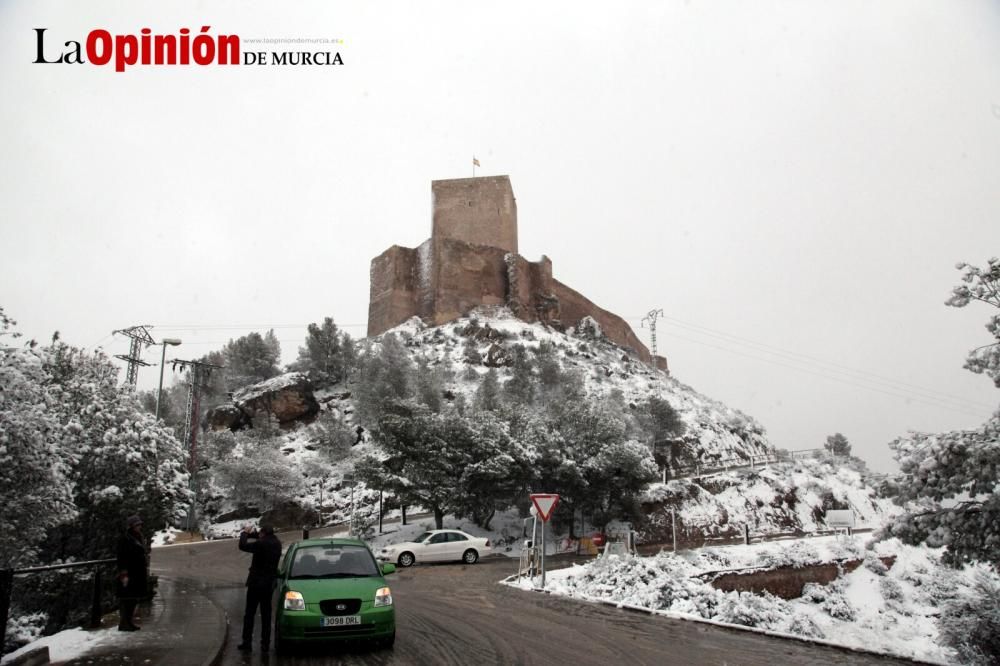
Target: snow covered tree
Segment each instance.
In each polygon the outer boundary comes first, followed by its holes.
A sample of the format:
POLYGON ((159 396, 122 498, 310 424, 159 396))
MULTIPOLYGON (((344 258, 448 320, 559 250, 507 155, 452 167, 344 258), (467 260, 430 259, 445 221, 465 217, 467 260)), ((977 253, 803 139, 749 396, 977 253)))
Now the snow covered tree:
POLYGON ((504 396, 508 404, 518 406, 528 406, 534 403, 536 391, 534 373, 534 364, 524 345, 516 344, 511 348, 512 363, 510 379, 504 384, 503 389, 504 396))
POLYGON ((443 405, 443 396, 446 373, 441 365, 432 366, 426 358, 421 357, 417 362, 415 378, 417 400, 433 412, 441 412, 443 405))
POLYGON ((461 416, 405 412, 384 414, 380 418, 374 438, 386 456, 383 461, 370 456, 357 463, 356 474, 368 487, 391 492, 407 504, 418 504, 433 512, 437 529, 443 528, 443 515, 456 509, 457 490, 466 458, 457 444, 467 438, 468 426, 461 416))
POLYGON ((405 401, 413 397, 413 383, 414 365, 397 334, 387 333, 381 339, 380 343, 371 345, 365 355, 359 359, 359 370, 357 384, 357 403, 358 415, 363 423, 376 423, 389 404, 405 401))
POLYGON ((302 489, 303 481, 276 447, 270 446, 249 446, 244 448, 242 456, 218 465, 216 477, 221 486, 227 490, 230 499, 243 507, 253 507, 262 512, 294 499, 302 489))
POLYGON ((851 455, 851 446, 846 437, 839 432, 827 437, 824 447, 827 451, 836 456, 847 457, 851 455))
POLYGON ((76 516, 73 521, 61 524, 51 535, 46 552, 50 557, 96 559, 112 554, 125 517, 134 513, 141 515, 148 526, 155 528, 180 519, 189 501, 188 478, 185 468, 185 451, 173 433, 142 408, 134 392, 117 387, 117 369, 103 353, 90 353, 58 342, 44 350, 46 389, 52 400, 52 412, 62 426, 64 437, 60 445, 62 456, 69 466, 76 516))
POLYGON ((266 380, 281 374, 280 364, 280 344, 272 329, 263 336, 256 332, 252 332, 235 340, 230 340, 222 350, 223 364, 226 368, 224 373, 228 391, 266 380))
POLYGON ((1000 567, 1000 411, 976 430, 952 431, 938 434, 910 433, 889 443, 904 477, 896 487, 899 494, 895 499, 900 503, 912 502, 906 514, 898 517, 885 530, 886 536, 897 536, 906 543, 915 544, 924 542, 933 547, 945 546, 944 561, 956 565, 971 561, 980 560, 1000 567))
POLYGON ((613 519, 636 516, 635 498, 642 487, 656 478, 657 467, 648 446, 626 440, 626 425, 618 415, 583 397, 551 408, 547 420, 549 435, 538 444, 537 478, 533 483, 533 491, 558 492, 562 496, 556 516, 561 523, 572 526, 574 510, 582 510, 602 525, 613 519))
POLYGON ((316 386, 322 387, 337 383, 345 379, 355 360, 353 340, 347 334, 339 330, 332 317, 325 317, 321 325, 313 323, 309 324, 304 346, 299 348, 297 360, 289 366, 289 370, 305 372, 316 386))
POLYGON ((69 468, 62 456, 60 445, 64 439, 63 428, 53 412, 52 398, 45 389, 46 378, 40 351, 32 348, 6 347, 18 334, 10 329, 17 323, 5 315, 0 307, 0 437, 0 534, 0 569, 37 563, 38 547, 49 529, 74 517, 76 513, 69 480, 69 468))
POLYGON ((636 411, 636 418, 644 431, 653 443, 662 442, 676 437, 684 433, 685 428, 684 423, 669 402, 657 396, 651 396, 639 405, 636 411))
POLYGON ((490 368, 487 373, 483 376, 475 395, 474 408, 478 411, 497 411, 501 406, 501 389, 495 368, 490 368))
MULTIPOLYGON (((980 560, 1000 569, 1000 410, 979 428, 935 434, 910 433, 889 443, 904 477, 892 487, 898 492, 895 500, 907 506, 907 511, 883 530, 884 536, 897 536, 907 543, 925 542, 929 545, 946 547, 943 560, 957 566, 966 562, 980 560)), ((957 267, 963 271, 962 284, 954 288, 946 304, 960 308, 976 300, 1000 309, 1000 261, 992 257, 984 270, 960 262, 957 267)), ((1000 387, 1000 316, 993 315, 986 327, 998 342, 975 350, 969 354, 965 366, 973 372, 986 374, 1000 387)))
POLYGON ((480 527, 490 530, 490 523, 497 510, 502 510, 510 506, 518 495, 526 490, 532 476, 533 452, 511 437, 506 423, 494 411, 481 411, 474 414, 467 422, 466 438, 460 442, 466 458, 457 488, 456 515, 469 517, 480 527))
POLYGON ((445 513, 469 516, 479 524, 487 526, 496 509, 510 504, 519 489, 526 485, 530 468, 529 453, 510 438, 506 425, 491 412, 478 413, 468 419, 454 412, 442 414, 400 411, 384 414, 374 435, 385 456, 383 461, 370 456, 358 464, 357 475, 370 487, 391 492, 408 504, 420 505, 434 512, 436 526, 441 529, 445 513))
MULTIPOLYGON (((963 271, 962 280, 963 284, 955 287, 950 298, 946 301, 946 305, 957 307, 964 307, 975 300, 1000 309, 1000 259, 994 257, 989 259, 985 268, 980 268, 964 263, 959 263, 956 267, 963 271)), ((985 327, 993 339, 993 343, 979 347, 968 354, 965 365, 972 372, 985 374, 993 380, 996 386, 1000 389, 1000 314, 994 314, 988 321, 985 327)))

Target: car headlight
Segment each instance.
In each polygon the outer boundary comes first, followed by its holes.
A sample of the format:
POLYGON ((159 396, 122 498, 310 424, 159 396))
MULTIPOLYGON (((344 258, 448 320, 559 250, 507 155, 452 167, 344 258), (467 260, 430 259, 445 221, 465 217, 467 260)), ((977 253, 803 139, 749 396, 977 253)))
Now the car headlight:
POLYGON ((376 591, 374 603, 374 607, 382 607, 391 606, 393 603, 390 587, 382 587, 376 591))
POLYGON ((284 605, 284 609, 289 610, 305 610, 305 604, 304 599, 301 593, 294 591, 289 591, 285 593, 284 605))

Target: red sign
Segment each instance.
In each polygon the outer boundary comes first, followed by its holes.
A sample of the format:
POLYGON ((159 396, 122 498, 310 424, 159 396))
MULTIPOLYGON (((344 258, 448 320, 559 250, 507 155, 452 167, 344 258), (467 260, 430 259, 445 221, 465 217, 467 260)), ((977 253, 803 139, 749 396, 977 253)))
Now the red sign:
POLYGON ((538 516, 546 523, 549 519, 554 509, 558 503, 559 498, 559 494, 531 494, 530 497, 537 511, 538 516))

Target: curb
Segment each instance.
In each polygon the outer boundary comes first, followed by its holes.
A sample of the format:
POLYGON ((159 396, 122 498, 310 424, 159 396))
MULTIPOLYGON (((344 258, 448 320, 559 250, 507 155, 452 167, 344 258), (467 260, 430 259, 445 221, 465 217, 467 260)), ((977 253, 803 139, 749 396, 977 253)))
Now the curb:
MULTIPOLYGON (((550 590, 533 587, 528 591, 552 595, 560 598, 604 605, 633 612, 660 616, 678 620, 700 623, 727 629, 755 633, 777 638, 795 640, 801 642, 820 645, 857 653, 903 660, 934 666, 949 666, 947 662, 933 661, 900 655, 882 650, 852 646, 824 639, 814 638, 743 625, 739 625, 670 611, 649 608, 583 595, 558 595, 550 590)), ((521 591, 525 589, 512 584, 512 580, 519 577, 515 574, 497 582, 521 591)))
POLYGON ((230 624, 228 615, 224 609, 215 601, 199 590, 198 593, 203 596, 211 602, 221 620, 220 624, 222 636, 214 653, 204 660, 201 666, 217 666, 220 662, 223 656, 228 641, 229 629, 230 624))

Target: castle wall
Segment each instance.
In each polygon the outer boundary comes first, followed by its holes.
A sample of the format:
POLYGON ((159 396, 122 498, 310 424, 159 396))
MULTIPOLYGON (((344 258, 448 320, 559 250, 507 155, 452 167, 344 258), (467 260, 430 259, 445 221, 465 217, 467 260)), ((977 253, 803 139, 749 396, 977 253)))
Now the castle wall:
POLYGON ((433 217, 431 238, 455 240, 502 249, 508 252, 518 253, 516 203, 509 177, 505 176, 432 181, 433 217))
POLYGON ((431 317, 425 320, 434 325, 439 325, 463 316, 478 305, 504 305, 507 301, 507 273, 504 258, 507 252, 501 248, 478 245, 443 238, 434 240, 433 259, 435 277, 432 288, 433 292, 434 310, 431 317))
POLYGON ((592 317, 601 327, 607 338, 620 346, 632 349, 637 357, 644 362, 650 362, 651 356, 646 346, 641 342, 627 322, 617 315, 601 308, 576 291, 557 280, 551 279, 551 292, 559 301, 561 323, 567 327, 574 326, 586 316, 592 317))
POLYGON ((418 250, 399 246, 393 246, 372 260, 370 270, 370 294, 368 328, 368 336, 377 335, 405 321, 419 312, 418 250))

